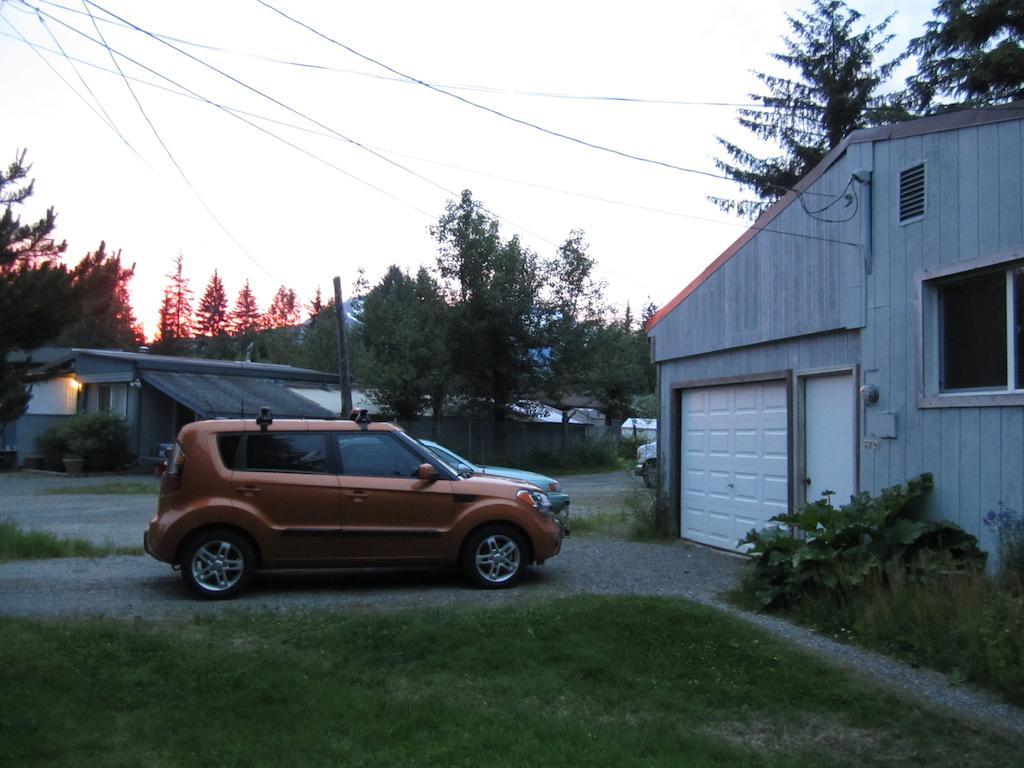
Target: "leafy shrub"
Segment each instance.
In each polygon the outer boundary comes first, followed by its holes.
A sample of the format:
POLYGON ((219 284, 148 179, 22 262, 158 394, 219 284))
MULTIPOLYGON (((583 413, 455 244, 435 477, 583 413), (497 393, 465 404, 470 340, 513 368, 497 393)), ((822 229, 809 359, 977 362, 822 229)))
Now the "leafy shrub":
POLYGON ((85 461, 85 468, 89 471, 104 471, 123 467, 130 457, 127 447, 127 435, 125 426, 122 420, 108 413, 97 412, 76 415, 40 435, 38 442, 43 452, 46 465, 53 466, 59 464, 62 455, 73 455, 82 457, 85 461))
POLYGON ((546 471, 562 469, 602 469, 619 467, 620 463, 617 452, 617 442, 607 438, 595 438, 585 437, 581 441, 572 441, 564 451, 534 451, 528 456, 525 468, 546 471))
POLYGON ((929 522, 918 519, 923 495, 933 487, 930 473, 909 481, 905 487, 895 486, 884 490, 877 498, 863 492, 842 508, 834 508, 825 497, 793 513, 773 517, 770 521, 786 526, 751 532, 739 543, 752 545, 753 562, 747 586, 763 606, 771 608, 795 604, 805 595, 827 594, 841 601, 870 584, 885 585, 894 581, 928 581, 949 570, 976 570, 984 566, 985 556, 978 548, 976 538, 949 522, 929 522))
POLYGON ((1024 591, 1024 514, 1000 505, 999 511, 990 511, 983 519, 984 524, 994 533, 999 561, 999 572, 1004 585, 1018 592, 1024 591))
POLYGON ((639 436, 635 437, 629 436, 624 436, 619 442, 619 455, 624 458, 635 461, 637 448, 647 443, 652 442, 651 438, 644 436, 639 436))

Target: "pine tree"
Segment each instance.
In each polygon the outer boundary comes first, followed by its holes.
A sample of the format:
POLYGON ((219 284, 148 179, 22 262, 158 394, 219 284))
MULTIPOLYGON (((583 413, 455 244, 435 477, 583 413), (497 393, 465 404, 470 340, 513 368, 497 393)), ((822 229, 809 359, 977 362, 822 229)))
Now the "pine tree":
POLYGON ((797 73, 794 79, 753 72, 767 90, 767 94, 749 94, 759 107, 738 109, 740 125, 760 139, 778 144, 781 154, 763 158, 721 137, 716 137, 727 153, 728 159, 716 159, 714 164, 730 178, 757 194, 759 201, 708 197, 723 210, 754 218, 779 198, 854 129, 907 117, 897 97, 878 96, 877 91, 907 54, 903 54, 881 65, 875 62, 894 35, 886 34, 892 14, 877 25, 867 25, 860 33, 854 30, 862 15, 841 0, 813 0, 811 9, 796 16, 786 15, 793 36, 782 38, 786 51, 771 56, 797 73))
POLYGON ((280 286, 274 296, 265 316, 264 325, 267 329, 280 328, 294 326, 300 322, 301 306, 294 290, 280 286))
POLYGON ((247 279, 235 300, 235 304, 230 316, 230 331, 237 336, 250 336, 261 329, 262 317, 254 294, 247 279))
POLYGON ((196 330, 198 334, 212 338, 224 335, 227 331, 228 323, 228 310, 226 293, 221 279, 216 268, 206 287, 198 305, 196 313, 196 330))
POLYGON ((183 262, 183 254, 179 252, 174 261, 174 271, 166 275, 169 281, 165 289, 160 311, 158 333, 154 347, 160 352, 166 354, 175 354, 181 351, 181 342, 191 337, 193 330, 192 307, 192 292, 188 278, 184 277, 183 262))
POLYGON ((5 173, 0 169, 0 206, 4 207, 0 221, 0 426, 14 419, 24 412, 31 397, 26 386, 27 369, 11 362, 7 356, 15 349, 31 350, 54 339, 78 313, 76 296, 72 288, 70 275, 58 259, 66 249, 66 243, 57 243, 52 238, 56 217, 53 208, 49 208, 43 218, 31 224, 23 224, 13 210, 33 194, 34 182, 22 184, 32 166, 24 164, 26 152, 20 151, 5 173))
POLYGON ((935 19, 927 23, 925 34, 911 41, 910 52, 919 58, 919 72, 906 80, 920 110, 940 111, 954 107, 987 105, 1024 98, 1024 4, 1019 0, 941 0, 933 11, 935 19), (949 103, 936 103, 937 96, 952 99, 949 103))
POLYGON ((310 302, 307 306, 309 320, 315 322, 324 308, 320 286, 318 285, 310 302))
POLYGON ((142 343, 144 339, 130 302, 129 282, 134 275, 134 267, 122 267, 120 250, 112 257, 105 251, 105 242, 101 242, 97 250, 87 254, 71 272, 71 279, 81 310, 71 325, 62 332, 57 343, 63 346, 131 349, 142 343))

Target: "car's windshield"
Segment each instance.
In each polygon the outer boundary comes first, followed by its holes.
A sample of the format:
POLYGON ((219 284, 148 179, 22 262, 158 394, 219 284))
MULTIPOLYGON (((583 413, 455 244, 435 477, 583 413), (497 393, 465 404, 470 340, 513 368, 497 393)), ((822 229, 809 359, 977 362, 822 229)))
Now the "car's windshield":
POLYGON ((431 444, 421 441, 421 445, 442 461, 447 465, 455 468, 456 473, 462 476, 468 476, 482 470, 469 461, 447 449, 435 444, 431 444))

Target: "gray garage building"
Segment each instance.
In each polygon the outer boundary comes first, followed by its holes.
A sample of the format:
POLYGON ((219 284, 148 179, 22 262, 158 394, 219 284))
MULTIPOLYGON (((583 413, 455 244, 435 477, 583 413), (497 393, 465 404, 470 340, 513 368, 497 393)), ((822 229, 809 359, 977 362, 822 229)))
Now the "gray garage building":
POLYGON ((661 424, 659 448, 662 483, 679 536, 730 550, 751 527, 761 527, 773 515, 834 491, 837 505, 859 490, 874 493, 925 471, 936 477, 928 514, 956 522, 992 547, 982 516, 1001 505, 1024 508, 1024 102, 948 114, 853 132, 647 324, 658 372, 661 424))

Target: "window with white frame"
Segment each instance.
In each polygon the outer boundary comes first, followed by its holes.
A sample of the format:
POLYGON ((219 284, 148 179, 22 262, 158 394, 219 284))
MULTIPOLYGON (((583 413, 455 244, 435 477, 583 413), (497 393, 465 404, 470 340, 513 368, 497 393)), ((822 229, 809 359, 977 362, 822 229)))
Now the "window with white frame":
POLYGON ((938 392, 943 393, 990 393, 1024 391, 1024 265, 1020 262, 994 269, 981 270, 936 281, 933 287, 937 310, 937 334, 938 392))

